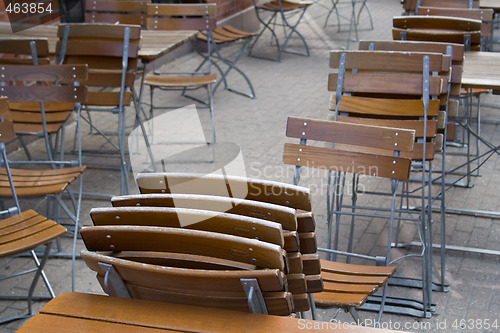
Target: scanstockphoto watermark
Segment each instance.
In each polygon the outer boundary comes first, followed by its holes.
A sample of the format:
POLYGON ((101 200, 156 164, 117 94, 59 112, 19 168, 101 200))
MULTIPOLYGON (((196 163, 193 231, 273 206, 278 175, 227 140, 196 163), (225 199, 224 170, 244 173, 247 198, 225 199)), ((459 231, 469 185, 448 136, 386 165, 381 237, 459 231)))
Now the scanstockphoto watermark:
MULTIPOLYGON (((306 183, 312 196, 323 195, 328 189, 328 171, 331 171, 330 186, 330 192, 335 191, 334 193, 338 195, 343 194, 352 195, 355 189, 358 196, 361 195, 367 190, 363 183, 363 179, 369 177, 367 174, 375 177, 378 173, 378 167, 374 166, 369 167, 357 166, 353 165, 345 168, 333 167, 331 169, 305 166, 301 166, 300 177, 302 183, 306 183), (353 174, 359 175, 359 180, 354 183, 353 174)), ((274 179, 293 180, 296 168, 284 165, 280 166, 276 165, 266 165, 259 162, 252 162, 249 167, 248 174, 255 178, 264 179, 274 179)))
MULTIPOLYGON (((365 327, 379 328, 384 330, 405 331, 425 331, 434 332, 439 331, 446 332, 453 331, 476 330, 490 330, 497 331, 500 325, 498 319, 480 318, 476 319, 469 319, 439 320, 434 322, 428 321, 405 321, 403 322, 390 320, 378 322, 372 319, 365 319, 363 323, 365 327)), ((320 330, 325 331, 329 330, 350 329, 360 326, 361 322, 344 322, 333 319, 329 321, 313 321, 302 319, 298 319, 298 329, 306 331, 311 331, 320 330)))

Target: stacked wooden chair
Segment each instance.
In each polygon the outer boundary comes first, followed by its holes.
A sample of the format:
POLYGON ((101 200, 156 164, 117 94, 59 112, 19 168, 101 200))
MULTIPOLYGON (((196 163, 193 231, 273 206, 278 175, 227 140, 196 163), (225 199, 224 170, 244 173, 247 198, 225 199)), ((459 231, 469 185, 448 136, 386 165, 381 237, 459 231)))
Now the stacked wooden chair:
MULTIPOLYGON (((201 183, 189 194, 178 193, 152 194, 157 186, 150 184, 163 182, 168 179, 171 183, 189 179, 195 179, 193 175, 159 174, 141 174, 137 179, 142 192, 147 194, 117 197, 112 200, 113 208, 92 209, 91 214, 95 226, 82 230, 82 236, 89 251, 82 252, 82 256, 93 270, 97 271, 102 282, 105 273, 96 262, 111 263, 122 277, 132 297, 227 308, 249 311, 246 279, 250 279, 249 286, 257 281, 255 288, 261 290, 262 296, 252 296, 264 301, 264 305, 250 305, 251 312, 286 315, 311 309, 308 294, 323 291, 319 259, 316 253, 314 223, 310 213, 304 213, 298 220, 295 209, 264 201, 256 201, 257 197, 243 199, 220 196, 212 191, 224 182, 223 178, 201 178, 201 183), (141 270, 145 263, 151 264, 150 270, 159 276, 140 282, 124 271, 126 265, 131 274, 135 270, 141 270), (134 233, 130 244, 112 242, 113 250, 103 243, 109 234, 113 240, 124 232, 134 233), (111 250, 115 252, 99 253, 94 252, 111 250), (138 240, 143 236, 144 242, 138 240)), ((294 204, 310 210, 308 189, 287 185, 283 189, 279 183, 250 182, 248 184, 259 186, 259 191, 280 190, 291 193, 294 204)), ((229 179, 229 183, 237 186, 247 186, 246 179, 229 179)), ((285 205, 286 194, 274 199, 285 205)))
POLYGON ((367 51, 332 51, 330 66, 336 70, 329 78, 329 90, 334 92, 330 109, 335 112, 330 122, 309 119, 289 118, 287 129, 287 136, 300 139, 300 144, 285 144, 284 163, 296 165, 295 184, 300 180, 300 172, 303 167, 325 168, 329 170, 327 204, 329 246, 332 251, 339 251, 339 231, 341 215, 351 216, 347 249, 341 253, 350 256, 356 250, 353 241, 353 228, 356 215, 389 219, 387 243, 384 254, 377 260, 387 266, 403 257, 392 259, 391 250, 396 220, 417 221, 422 248, 422 270, 423 292, 419 310, 409 312, 416 316, 428 317, 433 308, 431 303, 430 278, 432 266, 430 226, 432 197, 430 191, 433 158, 436 145, 437 124, 440 102, 439 97, 447 92, 447 83, 450 65, 450 58, 439 54, 429 55, 422 53, 367 51), (387 195, 391 207, 373 207, 363 204, 358 197, 360 175, 382 177, 390 180, 391 186, 389 193, 379 193, 364 191, 364 195, 387 195), (398 196, 398 182, 408 180, 412 160, 418 160, 422 166, 421 185, 412 196, 421 210, 412 211, 396 205, 398 196), (346 188, 346 174, 353 174, 351 204, 344 203, 346 188), (327 147, 314 147, 309 144, 311 140, 327 143, 327 147))
POLYGON ((161 103, 155 100, 155 91, 181 91, 186 96, 198 101, 197 107, 208 109, 210 114, 211 134, 205 142, 207 144, 215 144, 216 139, 215 130, 213 96, 213 86, 217 80, 216 74, 212 72, 212 60, 211 60, 213 41, 212 30, 216 28, 216 21, 215 17, 217 5, 213 4, 148 4, 147 9, 147 30, 192 30, 205 31, 206 39, 207 60, 203 67, 200 67, 195 70, 189 69, 182 71, 173 71, 168 69, 154 68, 152 72, 146 75, 144 79, 144 84, 150 88, 150 116, 153 117, 155 109, 177 109, 181 107, 172 103, 161 103), (195 91, 200 89, 206 91, 206 98, 187 94, 188 91, 195 91))
MULTIPOLYGON (((440 124, 437 131, 442 134, 445 141, 453 141, 455 137, 456 122, 459 112, 459 99, 461 88, 461 76, 463 68, 464 46, 460 44, 433 42, 407 41, 361 41, 359 45, 360 50, 396 51, 438 53, 445 55, 451 56, 451 69, 450 78, 446 96, 441 96, 440 115, 440 124)), ((446 163, 447 149, 447 145, 444 141, 440 150, 442 156, 441 171, 437 176, 433 177, 433 182, 437 182, 442 186, 438 197, 440 204, 440 209, 441 257, 441 276, 440 281, 432 287, 437 290, 447 291, 447 286, 445 281, 446 243, 445 230, 446 226, 445 221, 445 212, 446 208, 445 195, 447 187, 453 182, 447 177, 455 171, 449 168, 446 163)), ((398 246, 398 242, 396 237, 396 246, 398 246)))

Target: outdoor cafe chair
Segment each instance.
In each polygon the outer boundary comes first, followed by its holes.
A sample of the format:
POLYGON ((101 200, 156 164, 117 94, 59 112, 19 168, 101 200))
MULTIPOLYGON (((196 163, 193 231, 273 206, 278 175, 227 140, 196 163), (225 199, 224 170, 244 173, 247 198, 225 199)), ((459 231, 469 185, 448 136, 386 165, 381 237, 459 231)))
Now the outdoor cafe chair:
MULTIPOLYGON (((14 177, 7 162, 4 166, 2 180, 10 190, 10 198, 13 202, 13 206, 7 208, 3 205, 0 215, 6 217, 0 221, 0 256, 4 262, 15 261, 17 256, 28 251, 36 267, 4 276, 0 280, 3 282, 13 278, 34 272, 27 294, 22 295, 16 294, 0 294, 0 300, 27 300, 27 313, 7 316, 0 319, 0 325, 14 320, 28 318, 34 314, 32 304, 34 300, 49 299, 54 298, 55 294, 46 275, 43 270, 48 259, 52 241, 66 233, 66 229, 54 221, 48 219, 31 209, 22 211, 16 192, 14 177), (47 289, 48 295, 40 295, 35 293, 35 289, 40 278, 41 277, 47 289), (46 246, 40 259, 35 251, 42 245, 46 246)), ((0 152, 3 161, 7 161, 6 143, 14 139, 16 135, 14 130, 12 121, 6 118, 9 110, 6 98, 0 98, 0 152)), ((4 268, 8 271, 12 271, 8 267, 13 265, 6 264, 4 268)))
MULTIPOLYGON (((12 197, 11 185, 7 180, 11 175, 17 196, 24 200, 29 198, 40 199, 36 207, 46 201, 47 205, 47 216, 54 219, 60 224, 64 218, 73 222, 73 249, 70 255, 72 259, 72 288, 74 288, 74 274, 76 238, 78 234, 83 183, 81 176, 86 167, 82 165, 80 138, 80 123, 78 116, 81 111, 81 105, 87 98, 87 88, 85 84, 87 77, 87 65, 1 65, 2 86, 0 90, 0 94, 16 101, 39 103, 42 111, 45 102, 70 103, 75 103, 77 116, 75 131, 77 155, 76 159, 70 160, 47 159, 26 161, 9 159, 3 159, 3 167, 0 171, 0 198, 6 200, 12 197), (69 198, 69 204, 63 198, 63 194, 67 194, 69 198), (8 85, 7 82, 16 82, 18 85, 8 85), (41 81, 45 85, 38 85, 41 81), (70 188, 70 184, 76 185, 70 188), (59 213, 62 209, 64 214, 59 213)), ((8 107, 7 103, 3 103, 3 107, 8 107)))
MULTIPOLYGON (((458 114, 458 99, 460 95, 464 53, 464 46, 460 44, 433 42, 407 41, 360 41, 359 50, 388 51, 423 52, 435 53, 439 53, 451 56, 451 68, 450 79, 448 83, 448 102, 440 108, 444 112, 441 112, 444 124, 437 128, 442 127, 443 141, 441 155, 442 155, 441 172, 440 176, 433 179, 433 182, 441 183, 441 191, 439 195, 441 218, 440 217, 441 244, 440 249, 441 253, 441 277, 439 287, 442 291, 447 290, 447 286, 445 282, 446 243, 445 232, 446 227, 445 220, 446 203, 445 198, 447 187, 453 181, 447 176, 454 170, 448 170, 446 163, 447 149, 448 142, 453 141, 455 136, 455 127, 453 121, 456 121, 458 114)), ((395 246, 399 246, 396 237, 395 246)), ((435 284, 433 288, 439 288, 435 284)))
MULTIPOLYGON (((465 51, 480 50, 481 46, 481 37, 483 24, 481 20, 441 16, 413 16, 404 21, 404 17, 397 17, 393 18, 393 39, 397 40, 430 41, 463 44, 465 51)), ((471 178, 472 175, 471 168, 473 160, 471 150, 470 125, 472 121, 472 97, 475 96, 479 99, 481 93, 486 91, 482 89, 474 90, 469 90, 461 93, 461 99, 465 101, 464 106, 466 110, 465 115, 460 123, 465 130, 462 146, 466 146, 466 161, 464 164, 466 168, 465 174, 466 182, 456 183, 467 187, 472 185, 471 178)), ((477 171, 479 170, 480 162, 479 141, 476 142, 477 156, 475 158, 478 162, 477 171)), ((480 129, 480 107, 478 107, 477 112, 478 117, 477 124, 478 134, 480 129)))
MULTIPOLYGON (((417 140, 407 152, 399 143, 394 143, 392 149, 377 150, 357 147, 358 142, 350 143, 357 135, 348 135, 335 139, 327 138, 327 127, 316 129, 312 126, 316 124, 307 120, 294 120, 293 126, 289 123, 287 135, 300 138, 302 144, 293 147, 285 146, 285 163, 297 165, 294 183, 299 181, 301 167, 325 167, 335 172, 329 172, 327 206, 329 234, 333 233, 327 243, 333 242, 332 249, 338 251, 340 219, 342 215, 352 216, 348 235, 347 254, 354 250, 352 237, 354 217, 358 215, 370 217, 380 216, 390 219, 385 255, 381 258, 386 265, 399 259, 391 259, 391 249, 393 221, 401 219, 418 222, 419 234, 423 241, 422 282, 427 289, 430 268, 429 243, 429 231, 425 224, 430 222, 430 204, 434 199, 430 194, 430 179, 432 168, 431 163, 436 143, 430 141, 436 136, 437 120, 427 120, 427 116, 437 116, 440 103, 438 98, 447 88, 443 89, 443 78, 430 74, 449 71, 449 56, 445 61, 442 54, 436 54, 427 59, 425 54, 412 54, 404 52, 378 52, 354 51, 350 52, 332 51, 330 65, 338 72, 330 74, 328 90, 336 92, 332 97, 331 109, 335 111, 333 120, 344 126, 350 123, 365 126, 383 126, 387 128, 405 128, 415 130, 417 140), (423 168, 422 182, 416 193, 412 195, 422 208, 418 212, 402 209, 400 200, 400 208, 396 210, 397 188, 399 181, 409 180, 409 174, 404 173, 404 178, 393 179, 390 193, 383 194, 391 198, 391 206, 386 208, 365 206, 358 198, 359 177, 357 173, 372 177, 374 173, 356 167, 358 162, 355 158, 357 151, 374 155, 401 156, 420 160, 423 168), (351 205, 343 203, 347 186, 346 181, 346 173, 353 173, 351 205), (333 142, 332 149, 307 147, 308 139, 333 142), (337 154, 349 154, 345 161, 335 160, 337 154), (429 82, 428 91, 423 89, 422 82, 429 82), (318 155, 308 156, 310 150, 318 155), (430 67, 423 68, 427 61, 430 67), (331 224, 335 218, 335 227, 331 224)), ((432 307, 429 301, 429 291, 424 289, 421 307, 415 314, 419 316, 426 316, 432 307)), ((378 176, 391 179, 398 173, 393 169, 389 175, 380 174, 381 167, 377 166, 378 176)), ((373 167, 380 162, 374 161, 367 165, 373 167)), ((398 160, 392 160, 394 167, 398 165, 398 160)), ((377 193, 365 191, 364 194, 373 195, 377 193)), ((358 140, 367 139, 366 134, 358 140)))
MULTIPOLYGON (((133 90, 135 79, 138 74, 138 52, 140 45, 140 26, 116 24, 69 23, 60 25, 57 33, 59 40, 57 44, 58 62, 64 64, 87 64, 89 69, 88 91, 88 99, 83 105, 86 115, 82 114, 82 118, 90 127, 90 134, 101 135, 103 144, 98 148, 85 147, 84 153, 88 157, 98 157, 106 159, 118 159, 120 172, 120 193, 124 194, 128 193, 129 162, 126 153, 126 109, 133 103, 137 110, 136 98, 133 90), (96 121, 92 119, 92 112, 106 113, 117 116, 117 121, 96 121), (108 124, 116 124, 116 130, 112 127, 108 124)), ((105 166, 116 165, 108 163, 98 163, 105 166)), ((87 157, 87 164, 92 163, 87 157)))
MULTIPOLYGON (((28 160, 33 159, 25 139, 32 137, 39 138, 43 138, 45 142, 46 156, 42 159, 55 159, 54 154, 59 153, 63 153, 64 141, 64 127, 73 112, 75 107, 75 103, 64 103, 50 102, 41 104, 34 102, 25 102, 23 98, 16 100, 11 97, 9 100, 9 117, 14 123, 14 127, 17 137, 25 152, 28 160)), ((48 43, 47 39, 41 38, 2 38, 0 41, 0 64, 32 64, 36 65, 41 64, 47 65, 51 62, 48 43)))
POLYGON ((146 75, 144 79, 144 84, 150 88, 150 115, 153 119, 155 109, 175 109, 181 107, 166 103, 161 103, 155 99, 154 93, 156 90, 165 91, 173 90, 182 91, 184 95, 189 91, 201 89, 205 89, 207 94, 207 100, 190 95, 186 96, 194 99, 199 102, 197 106, 209 109, 210 116, 211 132, 210 137, 204 143, 214 145, 216 140, 214 116, 213 95, 213 90, 212 86, 216 83, 216 74, 212 72, 211 48, 212 46, 212 31, 216 26, 216 4, 149 4, 147 8, 147 26, 148 30, 192 30, 205 31, 207 37, 205 42, 208 60, 203 68, 199 68, 195 70, 187 70, 183 72, 173 72, 168 69, 154 68, 152 72, 146 75))
POLYGON ((394 273, 395 267, 389 267, 347 264, 320 259, 317 253, 316 224, 312 210, 310 189, 279 182, 227 175, 223 176, 214 174, 201 176, 196 174, 178 173, 140 173, 137 178, 139 188, 142 194, 112 198, 113 207, 178 207, 222 211, 226 209, 228 213, 260 218, 281 223, 285 233, 285 246, 290 264, 296 260, 290 260, 295 249, 291 248, 288 234, 296 230, 300 242, 298 250, 307 284, 307 292, 310 294, 313 320, 316 318, 315 303, 325 307, 336 307, 350 313, 357 322, 362 322, 355 308, 364 304, 379 287, 384 287, 388 280, 394 273), (320 291, 318 286, 318 273, 324 286, 320 291), (233 192, 229 198, 226 186, 226 182, 233 192))
POLYGON ((266 1, 259 3, 253 0, 256 15, 259 21, 263 26, 261 30, 250 46, 249 51, 250 56, 276 61, 280 61, 283 52, 287 52, 307 56, 309 56, 309 49, 306 41, 304 37, 297 29, 297 27, 301 21, 307 9, 313 2, 309 1, 294 1, 278 0, 266 1), (271 34, 271 45, 275 45, 277 50, 277 54, 275 58, 271 58, 264 55, 256 55, 253 50, 259 40, 268 29, 271 34), (300 51, 288 48, 287 47, 294 33, 302 43, 304 51, 300 51), (284 41, 280 42, 281 38, 278 37, 278 30, 282 26, 284 30, 284 41), (269 19, 264 16, 270 14, 269 19))

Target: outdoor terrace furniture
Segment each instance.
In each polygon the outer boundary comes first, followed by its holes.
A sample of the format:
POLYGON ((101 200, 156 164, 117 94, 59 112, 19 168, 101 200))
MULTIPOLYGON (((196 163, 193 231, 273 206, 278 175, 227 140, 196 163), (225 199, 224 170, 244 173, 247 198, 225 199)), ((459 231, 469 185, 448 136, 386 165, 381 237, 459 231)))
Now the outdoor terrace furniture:
MULTIPOLYGON (((305 276, 307 284, 307 292, 311 293, 312 307, 315 303, 325 307, 336 307, 348 311, 358 322, 362 322, 355 309, 365 303, 370 295, 374 294, 378 287, 383 287, 394 273, 395 267, 362 266, 332 262, 318 258, 315 231, 316 222, 311 211, 311 198, 308 189, 278 182, 241 177, 214 174, 203 176, 194 174, 172 173, 142 173, 136 178, 142 195, 121 196, 112 199, 113 206, 124 208, 172 207, 207 209, 258 218, 281 223, 284 230, 286 248, 291 268, 297 263, 296 258, 302 259, 302 272, 305 276), (298 233, 299 245, 298 251, 292 247, 291 234, 298 233), (318 273, 323 284, 322 290, 318 289, 318 273), (226 181, 233 194, 228 197, 226 185, 226 181)), ((312 311, 313 318, 317 317, 313 306, 312 311)))
MULTIPOLYGON (((227 68, 223 70, 220 63, 214 62, 215 67, 219 70, 221 77, 213 88, 213 93, 223 83, 226 90, 237 93, 250 98, 255 98, 255 92, 251 82, 247 75, 239 68, 236 65, 238 61, 247 50, 256 33, 243 31, 230 25, 223 25, 214 29, 212 33, 212 46, 211 50, 213 51, 212 57, 221 61, 227 68), (236 71, 245 81, 250 91, 247 92, 228 86, 228 76, 232 70, 236 71), (225 46, 232 46, 240 42, 239 51, 231 58, 222 54, 221 49, 225 46)), ((200 32, 197 36, 198 39, 206 42, 208 37, 206 32, 200 32)), ((199 68, 202 68, 205 63, 209 58, 201 53, 205 60, 200 64, 199 68)))
MULTIPOLYGON (((62 130, 75 107, 75 103, 63 103, 51 102, 42 104, 43 109, 40 108, 40 104, 36 102, 26 102, 22 96, 14 99, 14 96, 10 96, 9 105, 10 111, 8 116, 14 123, 14 129, 29 161, 33 158, 29 151, 24 138, 35 137, 40 137, 44 139, 45 143, 46 155, 45 159, 54 159, 54 153, 61 150, 61 146, 56 147, 56 145, 61 144, 64 138, 62 130)), ((0 38, 0 64, 32 64, 36 65, 41 64, 48 65, 51 61, 47 38, 0 38)))
POLYGON ((150 117, 153 118, 155 109, 174 109, 180 107, 169 104, 160 106, 159 102, 154 100, 154 92, 157 90, 163 91, 174 90, 185 92, 201 89, 206 90, 207 96, 207 100, 202 99, 189 95, 199 102, 197 106, 209 109, 211 122, 211 134, 206 144, 215 144, 216 140, 215 133, 213 98, 213 90, 212 86, 216 83, 216 74, 212 73, 211 49, 213 44, 212 30, 216 27, 215 13, 216 15, 216 4, 149 4, 147 8, 148 19, 147 20, 147 30, 192 30, 205 31, 207 35, 206 44, 208 57, 205 67, 194 70, 187 70, 183 72, 169 72, 168 70, 154 69, 152 73, 146 75, 144 79, 144 84, 150 88, 150 117))
MULTIPOLYGON (((61 159, 56 153, 50 158, 29 161, 11 160, 4 154, 0 174, 0 199, 9 199, 14 196, 25 199, 32 198, 47 202, 47 216, 52 217, 61 223, 64 218, 71 220, 74 228, 73 249, 71 254, 72 262, 72 287, 74 287, 74 269, 76 238, 79 228, 79 218, 82 195, 82 179, 81 175, 85 169, 81 160, 80 131, 80 123, 77 119, 75 129, 77 157, 72 160, 61 159), (63 199, 63 193, 69 195, 69 203, 63 199), (75 184, 77 188, 71 188, 69 184, 75 184), (16 194, 13 193, 14 186, 16 194)), ((7 99, 24 103, 38 103, 43 116, 44 103, 75 103, 75 107, 78 117, 81 110, 81 104, 87 100, 87 88, 85 84, 88 77, 86 65, 2 65, 0 70, 2 85, 0 91, 3 96, 1 106, 3 116, 8 119, 8 108, 7 99)), ((12 122, 5 121, 3 126, 13 126, 12 122)), ((14 140, 15 135, 9 137, 14 140)))
POLYGON ((482 21, 475 20, 442 16, 401 16, 393 18, 393 40, 400 40, 429 41, 456 43, 465 45, 466 50, 480 50, 481 40, 482 21))
MULTIPOLYGON (((70 330, 77 333, 92 332, 154 333, 178 331, 201 332, 246 332, 250 333, 275 331, 276 332, 301 332, 309 328, 318 327, 318 332, 340 332, 377 333, 379 329, 352 325, 348 328, 340 327, 310 320, 283 316, 270 316, 220 309, 216 309, 203 306, 194 306, 105 296, 79 293, 67 293, 58 296, 42 308, 39 313, 20 328, 19 333, 31 332, 35 331, 40 333, 53 332, 57 330, 70 330)), ((382 330, 387 333, 396 331, 382 330)))
MULTIPOLYGON (((43 269, 48 259, 52 241, 58 237, 66 233, 66 229, 54 221, 48 219, 33 210, 22 211, 16 191, 16 184, 18 188, 21 183, 15 170, 11 170, 8 162, 5 144, 16 137, 12 121, 6 118, 9 110, 6 98, 2 97, 0 101, 0 151, 2 162, 1 178, 4 188, 4 192, 8 190, 10 195, 3 195, 2 209, 0 215, 8 217, 0 220, 0 257, 5 258, 12 257, 11 261, 16 256, 28 251, 35 264, 35 268, 4 275, 1 279, 3 281, 34 272, 28 293, 23 295, 11 293, 0 295, 0 300, 27 300, 27 314, 17 315, 11 315, 0 319, 0 323, 5 323, 14 320, 27 318, 33 315, 32 304, 33 300, 48 299, 54 298, 55 295, 43 269), (45 295, 36 295, 35 289, 41 276, 49 294, 45 295), (39 258, 35 250, 41 246, 45 246, 42 258, 39 258), (13 206, 4 209, 6 198, 13 201, 13 206)), ((9 265, 5 265, 6 272, 10 272, 9 265)))
MULTIPOLYGON (((346 249, 342 254, 348 254, 355 250, 352 239, 355 216, 378 217, 389 219, 387 245, 382 259, 386 265, 398 260, 391 257, 391 244, 393 240, 393 222, 401 220, 416 221, 423 239, 422 276, 424 288, 421 307, 414 315, 427 317, 431 309, 429 285, 430 265, 430 234, 423 235, 423 231, 430 233, 427 227, 431 220, 430 204, 436 199, 430 193, 430 183, 434 151, 439 145, 434 142, 438 123, 437 118, 440 105, 440 97, 448 91, 447 78, 450 68, 450 58, 441 54, 427 55, 422 53, 367 51, 331 51, 330 66, 335 70, 329 77, 329 90, 333 92, 330 109, 335 112, 330 123, 312 119, 288 118, 287 136, 300 139, 299 145, 285 144, 284 163, 296 165, 295 184, 299 182, 301 169, 305 167, 324 168, 330 170, 328 180, 327 215, 329 230, 328 246, 334 251, 339 250, 339 230, 341 216, 346 215, 352 219, 346 249), (401 197, 409 196, 418 202, 418 207, 422 207, 418 212, 397 208, 396 204, 398 182, 409 180, 410 164, 400 164, 398 158, 404 157, 419 161, 422 166, 421 184, 416 194, 402 192, 401 197), (387 195, 391 202, 390 207, 372 207, 365 204, 357 194, 360 182, 360 175, 381 177, 391 179, 391 193, 382 193, 364 190, 364 198, 368 195, 387 195), (385 130, 397 130, 401 129, 416 130, 414 138, 420 138, 408 147, 398 142, 391 142, 391 134, 374 133, 385 130), (384 166, 382 156, 391 159, 388 171, 384 166), (309 146, 309 140, 320 141, 320 147, 309 146), (322 141, 330 143, 331 148, 321 147, 322 141), (343 198, 351 196, 351 204, 345 203, 343 198), (352 186, 352 195, 343 194, 352 186), (353 174, 352 182, 348 180, 347 174, 353 174), (385 148, 377 145, 387 145, 385 148)), ((402 133, 398 132, 396 139, 403 140, 402 133)))
MULTIPOLYGON (((57 46, 58 61, 63 64, 87 64, 89 69, 89 78, 87 85, 89 89, 88 98, 83 104, 85 113, 80 116, 90 127, 90 133, 102 136, 104 145, 98 148, 85 147, 85 155, 109 159, 119 159, 118 166, 120 170, 120 193, 124 194, 128 193, 128 180, 129 168, 126 153, 126 107, 133 104, 137 109, 136 98, 133 92, 138 63, 138 53, 140 45, 140 26, 136 25, 77 23, 59 25, 57 33, 59 40, 57 46), (92 119, 92 112, 107 113, 117 117, 117 121, 111 121, 117 125, 109 128, 109 121, 97 123, 92 119)), ((110 165, 110 163, 99 162, 103 165, 110 165)), ((87 163, 91 163, 88 159, 87 163)))
POLYGON ((296 1, 276 0, 260 2, 253 0, 254 6, 258 20, 263 24, 262 29, 252 43, 249 50, 249 55, 269 60, 280 61, 283 52, 287 52, 307 56, 309 56, 309 50, 305 38, 298 32, 297 27, 302 19, 306 10, 313 3, 310 1, 296 1), (271 34, 271 44, 276 44, 277 54, 275 58, 268 57, 263 55, 254 54, 254 49, 259 40, 268 29, 271 34), (287 48, 289 41, 294 34, 299 38, 303 45, 304 51, 299 51, 287 48), (285 31, 284 42, 279 41, 283 38, 278 37, 278 27, 283 27, 285 31), (269 18, 264 17, 269 14, 269 18))

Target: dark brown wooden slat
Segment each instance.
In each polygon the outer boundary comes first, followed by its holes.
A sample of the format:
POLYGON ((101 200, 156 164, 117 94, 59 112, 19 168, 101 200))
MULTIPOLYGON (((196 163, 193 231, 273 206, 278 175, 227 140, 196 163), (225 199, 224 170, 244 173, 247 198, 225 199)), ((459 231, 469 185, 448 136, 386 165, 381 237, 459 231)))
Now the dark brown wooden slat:
POLYGON ((358 124, 351 124, 302 118, 288 117, 286 136, 303 139, 309 139, 328 142, 340 143, 392 150, 411 151, 413 148, 413 143, 415 139, 414 131, 385 127, 376 127, 358 124), (372 140, 376 136, 378 140, 372 140))
MULTIPOLYGON (((246 216, 203 210, 193 209, 162 207, 113 207, 111 208, 93 208, 90 212, 94 225, 98 226, 113 225, 126 225, 172 227, 177 228, 181 227, 191 229, 209 231, 255 239, 281 246, 284 246, 284 235, 280 224, 260 219, 252 218, 246 216)), ((293 236, 291 240, 293 242, 293 236)))
POLYGON ((217 6, 214 4, 197 5, 195 4, 175 4, 167 5, 147 4, 147 14, 150 15, 176 16, 184 15, 187 16, 206 16, 204 15, 212 16, 216 14, 216 10, 217 6))
MULTIPOLYGON (((423 91, 423 80, 421 75, 402 75, 397 73, 392 74, 367 73, 363 72, 358 74, 345 73, 342 90, 345 93, 353 92, 362 93, 381 93, 390 94, 413 95, 422 95, 423 91)), ((431 76, 429 80, 429 92, 430 96, 438 96, 445 92, 447 88, 443 83, 442 78, 431 76)), ((333 73, 328 76, 328 87, 329 91, 336 91, 337 85, 338 74, 333 73)))
MULTIPOLYGON (((424 116, 424 109, 422 100, 408 99, 371 98, 367 97, 342 95, 338 108, 338 112, 350 112, 365 115, 379 116, 408 117, 424 116)), ((439 109, 439 100, 430 100, 427 112, 427 117, 432 117, 436 116, 439 109)), ((330 103, 330 109, 335 111, 335 96, 332 96, 330 103)))
POLYGON ((295 210, 290 208, 252 200, 238 199, 220 196, 191 194, 177 194, 172 193, 168 194, 146 194, 113 197, 111 201, 114 207, 133 206, 169 207, 186 208, 218 211, 257 218, 279 223, 282 225, 283 229, 292 231, 297 230, 297 220, 295 216, 295 210))
MULTIPOLYGON (((393 72, 418 73, 422 72, 423 58, 429 57, 429 72, 439 72, 448 70, 450 61, 449 56, 445 56, 440 53, 412 52, 380 51, 367 51, 362 50, 358 51, 348 51, 349 55, 346 59, 345 70, 356 69, 360 71, 368 71, 372 70, 393 72), (386 60, 390 55, 391 61, 386 60)), ((339 68, 340 59, 342 54, 346 53, 347 51, 330 51, 330 68, 339 68)))
MULTIPOLYGON (((95 24, 85 24, 87 23, 75 24, 71 23, 69 27, 73 26, 75 28, 70 28, 69 33, 69 37, 72 38, 87 37, 88 35, 92 35, 99 36, 99 34, 102 34, 103 30, 106 30, 106 35, 110 38, 122 39, 124 27, 129 25, 125 25, 95 24)), ((134 40, 134 39, 138 40, 140 37, 140 26, 131 26, 130 33, 130 39, 134 40)), ((68 24, 59 24, 57 32, 57 37, 61 38, 63 37, 65 28, 68 24)))
POLYGON ((351 172, 355 173, 394 179, 404 180, 408 178, 409 174, 410 159, 396 158, 389 156, 356 153, 336 150, 332 149, 292 144, 285 144, 284 153, 284 161, 286 164, 333 169, 337 171, 351 172))
POLYGON ((448 45, 452 47, 452 62, 463 62, 464 52, 464 45, 462 44, 443 43, 437 42, 407 41, 396 40, 392 41, 374 41, 368 40, 368 41, 359 41, 359 50, 368 50, 371 44, 373 44, 374 50, 389 51, 426 52, 432 52, 446 54, 448 45))
POLYGON ((96 226, 82 229, 81 233, 88 250, 93 251, 122 251, 126 250, 135 251, 153 251, 187 253, 201 255, 209 253, 218 258, 232 260, 236 260, 263 267, 285 269, 285 253, 280 246, 255 240, 234 236, 202 231, 174 228, 165 228, 137 226, 96 226))

